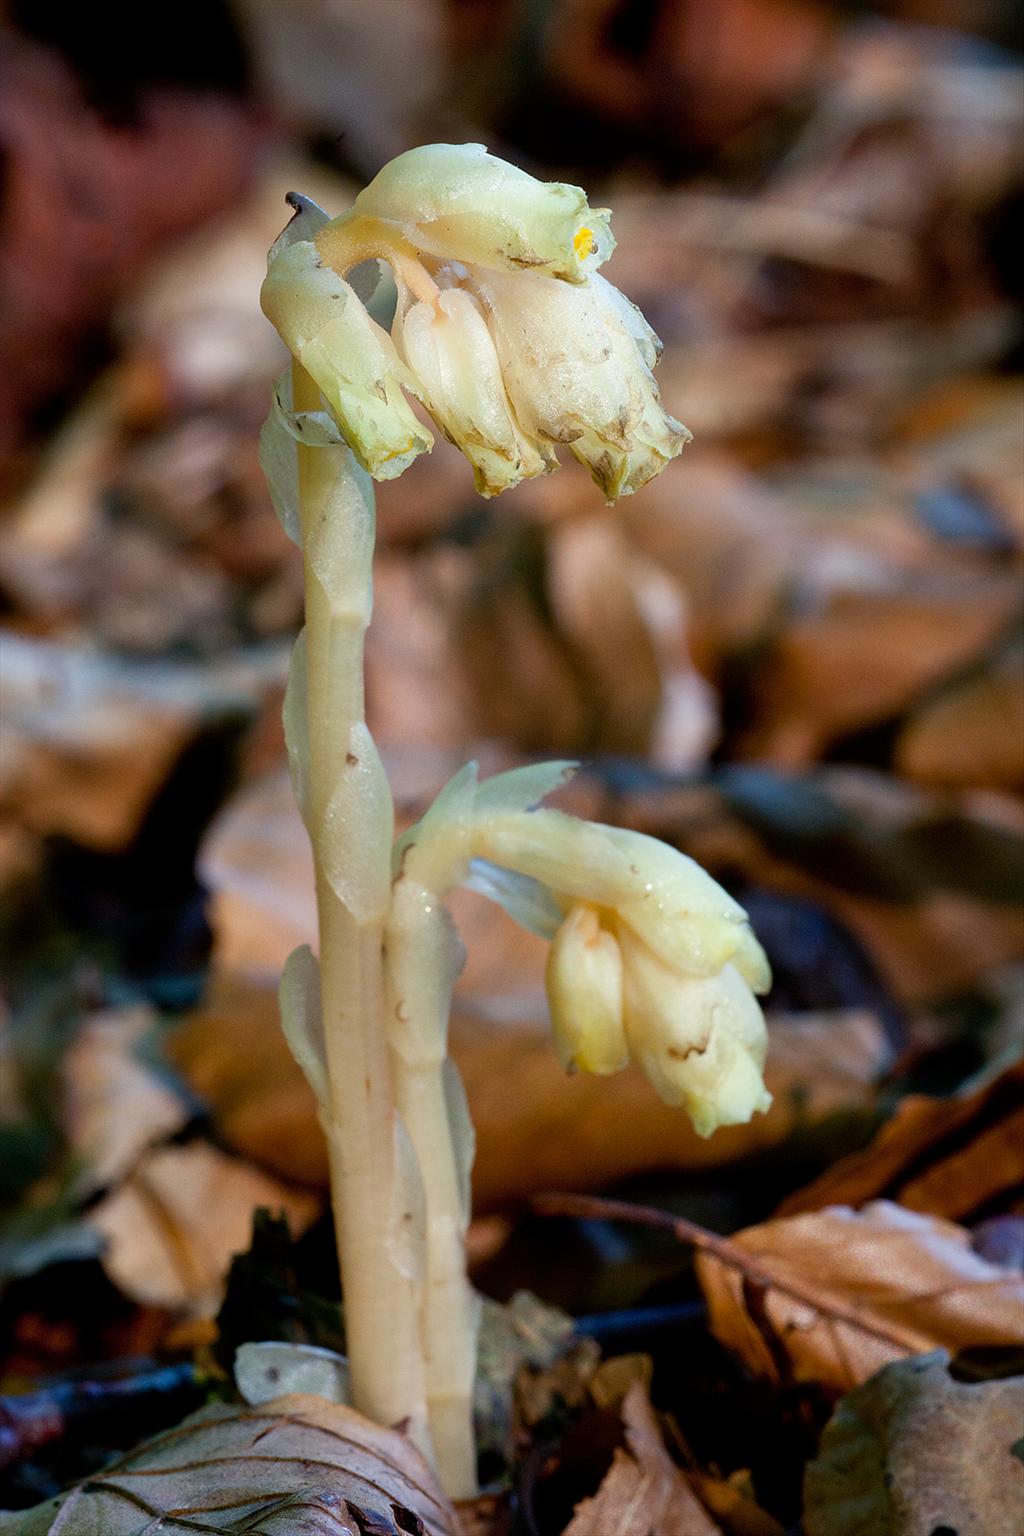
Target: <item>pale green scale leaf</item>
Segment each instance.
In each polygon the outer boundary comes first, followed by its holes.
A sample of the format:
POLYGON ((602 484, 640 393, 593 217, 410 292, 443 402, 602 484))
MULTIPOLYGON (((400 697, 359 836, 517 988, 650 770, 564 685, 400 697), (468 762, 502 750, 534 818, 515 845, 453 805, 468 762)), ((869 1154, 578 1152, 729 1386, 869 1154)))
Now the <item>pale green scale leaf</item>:
POLYGON ((304 411, 285 410, 274 396, 284 429, 295 441, 309 447, 332 447, 343 446, 345 441, 333 417, 326 410, 304 411))
POLYGON ((364 625, 369 622, 372 606, 372 562, 375 538, 375 502, 371 478, 360 468, 346 448, 318 450, 326 456, 315 464, 314 484, 306 519, 306 552, 313 571, 328 600, 333 615, 364 625))
POLYGON ((566 760, 531 764, 496 774, 482 781, 477 790, 474 814, 479 818, 517 813, 532 810, 546 797, 561 788, 572 778, 579 766, 575 761, 566 760))
POLYGON ((393 836, 393 806, 384 770, 375 743, 364 723, 355 723, 349 734, 345 762, 327 806, 316 842, 324 874, 335 893, 359 924, 382 920, 386 912, 390 894, 390 884, 386 867, 381 872, 378 859, 352 858, 351 849, 389 847, 393 836))
POLYGON ((418 1157, 404 1123, 396 1112, 394 1116, 393 1154, 395 1165, 395 1177, 390 1182, 394 1200, 388 1224, 388 1250, 397 1269, 419 1289, 423 1287, 426 1249, 426 1200, 418 1157))
POLYGON ((471 1213, 471 1176, 476 1147, 476 1137, 463 1080, 455 1062, 449 1057, 443 1064, 443 1080, 446 1106, 454 1156, 464 1226, 468 1226, 471 1213))
POLYGON ((522 927, 546 940, 553 938, 564 918, 564 914, 548 887, 531 878, 482 859, 473 859, 470 864, 468 877, 463 881, 463 885, 499 905, 522 927))
POLYGON ((393 873, 406 868, 423 886, 440 893, 459 881, 462 868, 469 856, 469 830, 477 791, 478 769, 476 762, 468 762, 447 781, 423 816, 396 841, 393 852, 393 873))
POLYGON ((329 1105, 329 1091, 321 1001, 319 965, 308 945, 302 945, 291 952, 284 966, 279 989, 279 1001, 282 1031, 294 1057, 306 1078, 322 1112, 326 1113, 329 1105))
MULTIPOLYGON (((424 816, 399 839, 395 847, 393 866, 396 873, 403 865, 423 884, 438 893, 466 880, 469 861, 479 825, 494 817, 526 812, 550 794, 563 786, 576 770, 577 764, 569 760, 528 765, 491 776, 479 783, 476 763, 465 764, 444 786, 424 816)), ((503 896, 492 896, 503 904, 503 896)))
POLYGON ((285 427, 284 413, 291 408, 291 374, 289 368, 277 381, 272 392, 270 409, 260 433, 258 454, 260 466, 264 475, 275 511, 289 539, 301 548, 302 540, 299 506, 298 464, 296 443, 285 427))
POLYGON ((294 795, 301 814, 308 828, 311 810, 309 729, 308 674, 306 636, 304 628, 297 638, 292 654, 282 712, 285 740, 294 795))
POLYGON ((303 194, 292 191, 287 194, 285 200, 294 210, 293 215, 272 246, 268 254, 268 266, 283 251, 297 242, 312 241, 320 230, 330 221, 329 216, 314 200, 303 194))

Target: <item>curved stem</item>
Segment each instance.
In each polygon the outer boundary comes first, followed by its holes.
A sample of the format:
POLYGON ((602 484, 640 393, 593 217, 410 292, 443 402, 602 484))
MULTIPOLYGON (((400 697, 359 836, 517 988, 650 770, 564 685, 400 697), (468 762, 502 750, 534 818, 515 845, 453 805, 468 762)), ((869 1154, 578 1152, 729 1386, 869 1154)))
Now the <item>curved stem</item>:
MULTIPOLYGON (((344 1294, 347 1343, 355 1407, 384 1425, 404 1423, 412 1439, 430 1455, 418 1321, 421 1276, 417 1272, 419 1178, 396 1110, 384 1022, 383 929, 390 891, 391 800, 383 770, 363 718, 363 644, 372 601, 373 495, 347 450, 297 446, 306 590, 306 653, 308 684, 308 822, 315 860, 320 941, 320 980, 329 1088, 328 1123, 332 1194, 344 1294)), ((319 391, 307 372, 293 365, 293 402, 297 411, 319 409, 319 391)))
POLYGON ((322 261, 343 277, 358 263, 375 258, 387 261, 412 294, 419 300, 436 308, 440 291, 423 264, 416 250, 397 228, 381 220, 362 216, 343 215, 324 226, 314 239, 322 261))

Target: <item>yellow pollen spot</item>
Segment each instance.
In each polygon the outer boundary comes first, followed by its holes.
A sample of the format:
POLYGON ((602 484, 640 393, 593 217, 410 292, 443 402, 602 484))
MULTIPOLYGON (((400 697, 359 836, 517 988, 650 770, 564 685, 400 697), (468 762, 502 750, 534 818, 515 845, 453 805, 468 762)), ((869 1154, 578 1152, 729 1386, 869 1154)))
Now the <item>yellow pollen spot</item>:
POLYGON ((590 228, 583 226, 577 232, 573 241, 574 250, 578 258, 582 260, 594 249, 593 232, 590 228))
POLYGON ((384 455, 381 462, 389 462, 407 452, 414 447, 414 439, 410 438, 407 442, 384 455))

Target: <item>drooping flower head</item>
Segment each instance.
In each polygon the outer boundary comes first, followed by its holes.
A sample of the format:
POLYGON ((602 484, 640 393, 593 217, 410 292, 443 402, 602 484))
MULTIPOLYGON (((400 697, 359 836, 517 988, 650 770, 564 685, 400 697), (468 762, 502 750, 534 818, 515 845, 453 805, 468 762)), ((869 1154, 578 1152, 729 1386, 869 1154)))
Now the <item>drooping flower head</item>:
POLYGON ((299 362, 315 380, 342 434, 363 467, 377 479, 393 478, 433 442, 410 408, 402 390, 419 397, 443 433, 459 446, 473 466, 478 491, 490 496, 556 466, 555 445, 562 443, 587 467, 610 501, 639 488, 680 451, 690 434, 662 408, 652 374, 661 345, 639 311, 596 271, 614 248, 607 210, 591 208, 582 189, 562 183, 545 183, 473 145, 423 145, 396 158, 358 195, 351 209, 333 221, 307 201, 271 252, 262 306, 299 362), (373 257, 390 263, 399 295, 390 334, 369 317, 350 278, 353 270, 373 257))
POLYGON ((398 840, 395 873, 441 895, 454 884, 465 883, 498 901, 522 924, 551 941, 545 977, 556 1047, 566 1068, 610 1075, 635 1059, 664 1100, 685 1108, 699 1134, 709 1136, 718 1126, 744 1122, 771 1102, 761 1076, 768 1038, 756 995, 770 986, 770 969, 742 908, 693 860, 653 837, 579 819, 556 810, 532 808, 571 773, 571 765, 557 762, 500 774, 478 785, 473 764, 454 778, 421 821, 398 840))

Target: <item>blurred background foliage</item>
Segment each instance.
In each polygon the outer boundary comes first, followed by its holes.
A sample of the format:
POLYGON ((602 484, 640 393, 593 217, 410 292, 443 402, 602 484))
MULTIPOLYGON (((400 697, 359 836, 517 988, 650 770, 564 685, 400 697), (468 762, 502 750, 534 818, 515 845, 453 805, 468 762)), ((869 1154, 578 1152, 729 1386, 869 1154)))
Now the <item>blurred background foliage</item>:
MULTIPOLYGON (((325 1167, 315 1115, 276 1029, 276 972, 315 924, 306 848, 286 784, 279 705, 302 599, 301 562, 275 521, 256 461, 256 437, 282 353, 256 302, 265 256, 294 185, 335 211, 391 156, 420 141, 479 139, 542 176, 568 177, 614 208, 619 247, 608 270, 664 337, 661 391, 696 440, 659 480, 612 512, 576 465, 487 504, 448 444, 380 492, 376 611, 368 656, 368 710, 407 820, 469 754, 491 769, 537 753, 585 759, 567 805, 667 837, 709 865, 745 902, 774 962, 770 1116, 701 1144, 632 1077, 564 1083, 546 1040, 539 946, 469 900, 458 906, 470 952, 453 1033, 480 1131, 474 1254, 495 1295, 524 1279, 584 1313, 659 1292, 665 1249, 619 1249, 580 1224, 557 1270, 508 1211, 534 1189, 631 1183, 725 1231, 753 1220, 871 1134, 908 1090, 984 1090, 1020 1048, 1024 803, 1021 601, 1021 40, 1012 0, 419 0, 185 0, 173 7, 6 5, 0 61, 0 600, 3 604, 0 847, 5 983, 0 1156, 8 1212, 0 1232, 0 1354, 8 1382, 109 1355, 182 1347, 216 1307, 231 1254, 246 1247, 254 1205, 284 1206, 320 1253, 325 1167), (87 1326, 48 1277, 72 1264, 92 1302, 87 1326)), ((965 1223, 1021 1214, 1013 1160, 980 1171, 952 1214, 965 1223)), ((973 1133, 1003 1124, 1002 1100, 973 1133)))

